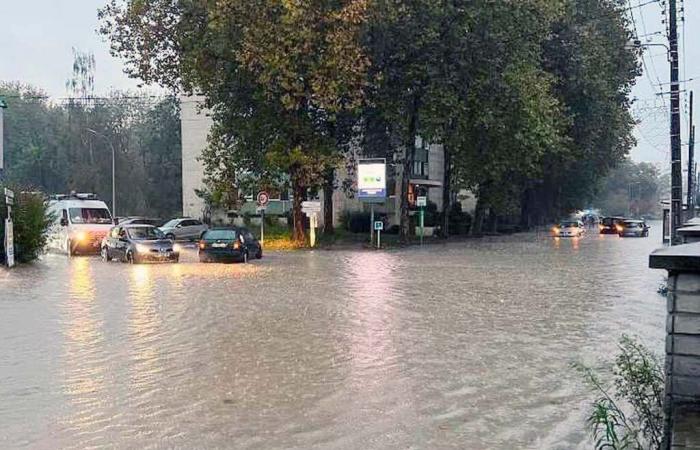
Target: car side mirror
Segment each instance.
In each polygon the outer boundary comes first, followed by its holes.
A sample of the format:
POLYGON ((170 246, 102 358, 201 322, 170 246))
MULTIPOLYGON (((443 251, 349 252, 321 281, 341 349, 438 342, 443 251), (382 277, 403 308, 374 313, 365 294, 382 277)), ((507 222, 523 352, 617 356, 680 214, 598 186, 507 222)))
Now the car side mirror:
POLYGON ((178 224, 174 227, 177 228, 181 228, 182 226, 182 224, 178 224))
POLYGON ((63 226, 63 227, 68 226, 68 222, 66 218, 61 218, 60 221, 60 225, 63 226))

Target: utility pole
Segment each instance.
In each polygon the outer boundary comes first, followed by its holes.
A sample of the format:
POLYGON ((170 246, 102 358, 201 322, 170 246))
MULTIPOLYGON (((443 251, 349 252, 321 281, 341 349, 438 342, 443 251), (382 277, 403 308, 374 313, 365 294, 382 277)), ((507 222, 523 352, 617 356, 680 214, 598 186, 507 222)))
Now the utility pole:
POLYGON ((682 225, 682 178, 681 155, 680 104, 679 79, 679 64, 677 22, 677 11, 676 0, 669 0, 669 32, 668 36, 669 42, 670 70, 670 102, 671 106, 670 119, 671 169, 671 237, 670 241, 671 245, 679 244, 677 229, 682 225))
POLYGON ((687 198, 687 220, 691 219, 695 217, 695 185, 694 144, 695 130, 693 122, 693 90, 690 93, 689 130, 688 164, 687 198))

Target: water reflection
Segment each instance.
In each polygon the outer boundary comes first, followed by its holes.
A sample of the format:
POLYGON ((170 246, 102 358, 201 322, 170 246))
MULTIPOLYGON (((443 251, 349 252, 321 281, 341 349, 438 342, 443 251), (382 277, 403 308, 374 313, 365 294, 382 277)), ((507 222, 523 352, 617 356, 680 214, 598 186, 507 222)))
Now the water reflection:
POLYGON ((64 345, 64 364, 63 391, 72 406, 72 415, 66 419, 66 428, 83 433, 99 420, 99 412, 107 399, 104 394, 105 368, 103 321, 99 314, 95 296, 96 292, 92 262, 84 257, 71 260, 68 277, 69 287, 69 296, 62 305, 64 345))

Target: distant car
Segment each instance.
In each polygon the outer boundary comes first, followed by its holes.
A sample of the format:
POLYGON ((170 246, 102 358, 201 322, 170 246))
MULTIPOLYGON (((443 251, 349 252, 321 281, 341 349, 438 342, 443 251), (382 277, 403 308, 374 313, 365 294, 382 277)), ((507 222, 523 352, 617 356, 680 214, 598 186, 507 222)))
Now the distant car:
POLYGON ((148 261, 179 262, 180 247, 173 240, 167 239, 159 229, 151 225, 141 224, 128 224, 114 226, 104 239, 101 246, 101 256, 104 261, 115 259, 134 264, 148 261))
POLYGON ((619 237, 647 237, 649 233, 649 228, 646 223, 642 220, 625 220, 621 223, 616 225, 619 237))
POLYGON ((564 237, 578 237, 583 235, 586 231, 584 226, 582 222, 577 220, 573 221, 565 221, 556 226, 552 230, 555 236, 564 237))
POLYGON ((262 248, 258 240, 254 237, 250 231, 242 227, 229 227, 227 228, 215 228, 207 230, 203 235, 199 243, 199 256, 200 262, 210 262, 214 261, 231 262, 247 262, 251 257, 259 259, 262 258, 262 248))
POLYGON ((620 225, 625 219, 622 217, 603 217, 599 225, 599 234, 618 234, 619 232, 616 225, 620 225))
POLYGON ((117 221, 117 224, 121 225, 134 224, 142 224, 151 225, 156 227, 160 227, 164 222, 163 220, 158 218, 140 217, 125 217, 127 218, 122 218, 117 221))
POLYGON ((172 219, 159 228, 167 238, 174 240, 196 240, 200 239, 203 233, 208 229, 207 225, 198 220, 190 218, 180 218, 176 219, 172 219))

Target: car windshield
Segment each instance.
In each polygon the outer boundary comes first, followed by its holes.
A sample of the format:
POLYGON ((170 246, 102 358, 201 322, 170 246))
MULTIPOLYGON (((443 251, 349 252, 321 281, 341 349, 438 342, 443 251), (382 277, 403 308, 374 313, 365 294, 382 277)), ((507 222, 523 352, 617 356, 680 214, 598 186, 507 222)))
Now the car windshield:
POLYGON ((162 239, 164 235, 161 231, 154 227, 128 227, 127 231, 130 238, 136 240, 149 240, 162 239))
POLYGON ((235 230, 209 230, 203 235, 203 239, 208 240, 233 240, 236 238, 236 234, 235 230))
POLYGON ((568 228, 573 227, 575 228, 579 226, 577 222, 563 222, 560 227, 563 228, 568 228))
POLYGON ((72 224, 108 224, 112 223, 112 219, 108 210, 104 208, 69 208, 69 213, 72 224))
POLYGON ((165 223, 162 227, 165 228, 173 228, 177 225, 179 221, 176 218, 165 223))

